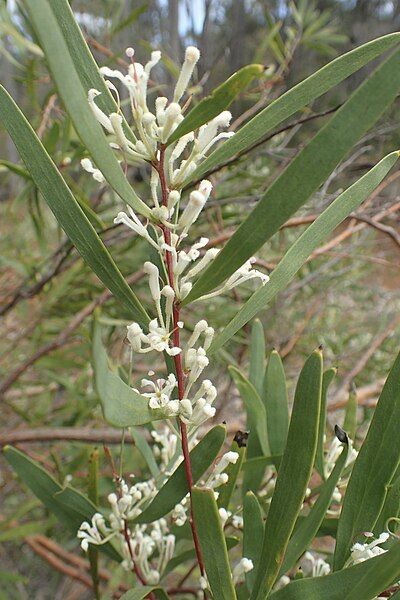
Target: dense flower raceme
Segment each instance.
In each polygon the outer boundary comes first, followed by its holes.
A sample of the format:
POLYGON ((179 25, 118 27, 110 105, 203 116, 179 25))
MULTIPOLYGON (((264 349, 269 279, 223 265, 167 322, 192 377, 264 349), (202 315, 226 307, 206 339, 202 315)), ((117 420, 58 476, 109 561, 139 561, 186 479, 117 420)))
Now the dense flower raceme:
MULTIPOLYGON (((123 558, 122 566, 127 570, 132 570, 134 561, 145 581, 150 584, 158 583, 163 572, 174 551, 175 545, 175 536, 170 533, 171 525, 183 526, 187 519, 187 498, 176 506, 170 517, 160 519, 147 525, 130 525, 131 521, 136 518, 156 495, 158 487, 177 467, 182 459, 177 449, 177 436, 166 427, 151 432, 153 443, 152 450, 160 469, 160 474, 157 481, 153 478, 143 481, 133 482, 130 486, 122 478, 116 482, 118 492, 107 495, 110 509, 107 519, 103 514, 97 513, 93 516, 91 522, 83 522, 78 532, 82 549, 87 551, 90 545, 101 545, 110 541, 123 558)), ((234 452, 227 452, 221 458, 208 478, 203 484, 214 489, 228 482, 228 475, 224 471, 228 465, 237 461, 239 455, 234 452)), ((231 522, 234 527, 240 528, 241 524, 234 517, 231 522)), ((231 515, 221 513, 221 518, 225 524, 231 515)), ((191 442, 191 448, 197 441, 194 437, 191 442)), ((242 572, 238 566, 237 577, 242 572)), ((249 564, 245 563, 246 568, 249 569, 249 564)), ((216 498, 219 492, 214 491, 216 498)))
MULTIPOLYGON (((172 261, 173 281, 163 285, 158 266, 150 262, 144 263, 144 270, 148 277, 150 293, 154 303, 156 315, 145 333, 138 323, 133 323, 127 327, 127 337, 135 353, 164 352, 173 357, 181 353, 184 371, 188 373, 184 398, 177 399, 177 382, 174 374, 169 374, 166 378, 142 379, 140 391, 149 399, 149 408, 164 411, 165 417, 179 416, 192 428, 197 427, 216 413, 212 405, 218 392, 208 379, 201 381, 202 373, 209 363, 207 352, 213 339, 214 331, 205 320, 198 321, 183 347, 175 347, 172 342, 175 327, 183 328, 184 322, 173 323, 173 303, 184 299, 192 288, 194 281, 219 253, 217 248, 206 248, 209 240, 203 237, 190 245, 186 243, 190 228, 198 218, 212 192, 212 183, 207 180, 201 181, 197 189, 190 193, 184 208, 180 210, 181 193, 180 189, 185 178, 189 176, 209 150, 219 141, 234 134, 219 131, 229 125, 231 114, 225 111, 200 128, 196 135, 192 132, 183 136, 170 146, 165 167, 168 189, 168 201, 162 203, 160 174, 155 165, 160 158, 160 147, 183 120, 185 107, 178 104, 185 95, 194 69, 200 55, 196 48, 190 47, 186 49, 185 58, 171 101, 161 95, 150 102, 148 84, 151 71, 161 58, 160 52, 152 52, 150 61, 144 66, 134 60, 134 51, 129 47, 126 52, 131 61, 127 74, 105 67, 100 69, 110 90, 115 96, 120 108, 119 93, 112 80, 120 82, 128 91, 133 122, 132 130, 126 131, 122 111, 107 116, 95 102, 100 93, 93 89, 89 91, 88 101, 93 113, 110 137, 110 144, 120 155, 121 159, 129 163, 145 162, 152 164, 149 184, 152 201, 153 223, 143 222, 129 206, 126 212, 119 212, 115 220, 115 224, 124 224, 144 239, 156 250, 165 265, 168 252, 172 261), (168 229, 169 235, 166 239, 164 228, 168 229)), ((269 277, 252 267, 254 259, 250 259, 218 289, 199 300, 222 294, 251 279, 259 279, 264 285, 269 277)), ((82 160, 82 166, 99 182, 105 179, 87 158, 82 160)))

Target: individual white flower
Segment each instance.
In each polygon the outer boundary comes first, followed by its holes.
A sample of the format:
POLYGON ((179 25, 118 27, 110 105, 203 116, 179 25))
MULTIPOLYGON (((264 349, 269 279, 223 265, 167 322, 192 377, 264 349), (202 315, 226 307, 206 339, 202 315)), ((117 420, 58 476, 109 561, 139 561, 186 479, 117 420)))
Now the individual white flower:
POLYGON ((107 530, 105 523, 104 517, 99 513, 95 513, 92 518, 91 523, 84 521, 81 525, 77 533, 77 537, 81 540, 80 544, 82 549, 86 552, 89 548, 89 544, 100 545, 104 543, 104 534, 107 530))
POLYGON ((222 528, 224 528, 228 520, 231 516, 231 512, 226 510, 226 509, 222 507, 218 510, 221 522, 222 528))
MULTIPOLYGON (((330 475, 336 463, 336 462, 343 450, 343 445, 335 435, 332 440, 325 458, 324 470, 326 479, 330 475)), ((346 462, 346 467, 355 461, 357 457, 358 453, 354 448, 352 439, 348 437, 348 442, 349 446, 348 455, 346 462)))
POLYGON ((147 230, 147 226, 143 225, 139 219, 130 206, 127 206, 129 214, 130 212, 130 217, 124 212, 119 212, 117 216, 113 219, 115 224, 123 224, 127 226, 137 234, 145 239, 151 245, 159 252, 159 247, 157 243, 153 240, 147 230))
POLYGON ((288 576, 284 575, 280 577, 276 583, 273 589, 273 591, 277 591, 281 589, 290 583, 290 579, 288 576))
POLYGON ((234 568, 232 573, 233 581, 235 585, 240 581, 244 580, 244 575, 252 570, 254 567, 252 560, 244 557, 240 561, 234 568))
POLYGON ((304 575, 312 577, 317 577, 324 576, 330 573, 330 568, 329 564, 319 557, 315 557, 311 552, 306 552, 301 562, 301 564, 304 575))
POLYGON ((81 165, 84 170, 92 175, 95 180, 101 183, 102 183, 106 180, 105 179, 101 171, 93 166, 91 160, 87 158, 83 158, 81 161, 81 165))
POLYGON ((153 409, 160 409, 169 406, 171 410, 171 401, 174 402, 172 408, 179 408, 174 401, 171 400, 171 396, 177 385, 175 374, 169 374, 167 380, 161 378, 154 381, 143 378, 140 385, 144 388, 150 388, 152 392, 142 392, 141 395, 145 397, 149 398, 149 407, 153 409))
MULTIPOLYGON (((378 545, 385 543, 389 538, 389 533, 383 531, 378 538, 369 543, 362 544, 358 543, 354 544, 351 549, 351 564, 357 564, 364 561, 384 553, 388 551, 384 549, 378 545)), ((373 534, 368 532, 368 533, 363 534, 367 537, 373 537, 373 534)))
POLYGON ((244 522, 243 521, 243 517, 239 515, 234 515, 232 518, 232 525, 234 528, 242 530, 244 522))
POLYGON ((194 68, 200 57, 200 52, 197 48, 193 46, 186 47, 185 56, 185 60, 183 64, 175 87, 173 99, 174 102, 179 102, 179 101, 185 92, 193 72, 194 68))

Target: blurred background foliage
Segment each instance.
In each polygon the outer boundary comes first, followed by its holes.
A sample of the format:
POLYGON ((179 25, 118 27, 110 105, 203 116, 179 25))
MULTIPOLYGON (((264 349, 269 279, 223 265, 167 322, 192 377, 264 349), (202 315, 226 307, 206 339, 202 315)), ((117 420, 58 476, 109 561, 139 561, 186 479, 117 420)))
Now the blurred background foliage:
MULTIPOLYGON (((86 476, 88 448, 92 442, 117 441, 119 433, 105 428, 93 386, 90 362, 92 314, 101 309, 101 320, 111 326, 109 345, 111 355, 123 365, 129 358, 123 331, 131 316, 112 299, 71 247, 40 196, 5 132, 0 130, 0 302, 1 328, 0 349, 1 443, 29 436, 52 443, 44 447, 26 444, 22 447, 52 470, 61 482, 71 475, 78 488, 86 476)), ((139 62, 154 48, 162 49, 166 76, 159 70, 154 93, 167 93, 187 43, 200 47, 201 58, 192 90, 194 102, 249 61, 266 64, 268 75, 241 96, 233 108, 233 130, 280 94, 335 56, 368 40, 399 29, 400 2, 383 0, 300 0, 296 2, 241 0, 72 0, 71 6, 98 63, 124 69, 126 46, 134 46, 139 62)), ((400 171, 394 171, 353 217, 346 220, 330 241, 318 250, 285 291, 261 317, 267 334, 266 349, 279 348, 289 380, 315 346, 323 344, 328 365, 338 366, 338 378, 329 403, 333 413, 347 400, 349 385, 356 383, 359 408, 360 436, 399 344, 400 171)), ((79 167, 85 151, 56 93, 40 49, 25 14, 23 1, 0 1, 0 56, 2 81, 27 116, 81 204, 127 277, 138 279, 134 289, 144 302, 147 294, 136 273, 148 249, 128 232, 111 225, 121 203, 108 187, 100 186, 79 167)), ((233 164, 211 175, 216 190, 206 212, 207 224, 200 225, 198 232, 221 244, 256 203, 261 194, 316 129, 366 74, 361 71, 307 108, 279 132, 233 164)), ((29 494, 24 495, 9 469, 4 469, 0 484, 5 502, 0 521, 0 598, 84 598, 82 585, 45 565, 24 541, 28 535, 55 532, 55 523, 29 494)), ((400 148, 398 101, 305 207, 257 254, 261 266, 269 271, 315 215, 389 151, 400 148)), ((239 333, 218 357, 218 374, 209 374, 219 382, 218 419, 226 418, 230 432, 243 425, 242 408, 225 369, 228 362, 247 368, 249 336, 248 328, 239 333)), ((247 291, 207 303, 205 318, 218 328, 234 314, 247 291)), ((146 199, 142 169, 130 167, 128 177, 140 196, 146 199)), ((128 452, 125 468, 136 473, 139 464, 137 452, 128 452)), ((134 364, 138 379, 150 368, 145 364, 134 364)), ((67 550, 76 546, 76 541, 62 540, 67 550)), ((105 460, 101 468, 110 477, 105 460)), ((105 490, 111 481, 102 479, 105 490)))

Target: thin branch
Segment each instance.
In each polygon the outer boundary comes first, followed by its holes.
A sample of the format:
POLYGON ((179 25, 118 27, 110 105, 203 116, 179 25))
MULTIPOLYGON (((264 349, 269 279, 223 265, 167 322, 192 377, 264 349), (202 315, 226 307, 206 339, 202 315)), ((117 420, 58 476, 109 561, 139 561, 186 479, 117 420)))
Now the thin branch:
MULTIPOLYGON (((275 136, 318 118, 326 116, 335 112, 339 109, 341 105, 339 105, 333 108, 301 118, 282 127, 267 135, 251 146, 240 152, 220 165, 213 168, 206 172, 205 176, 209 177, 211 175, 236 162, 244 155, 250 152, 269 141, 275 136)), ((198 184, 200 180, 190 182, 190 188, 198 184)))
MULTIPOLYGON (((22 374, 42 357, 59 348, 71 342, 71 336, 87 317, 91 315, 97 307, 102 305, 113 296, 109 290, 105 290, 88 305, 76 314, 66 327, 59 334, 56 338, 40 347, 34 354, 29 357, 13 371, 11 372, 0 387, 0 400, 7 391, 22 374)), ((127 283, 131 284, 137 282, 143 275, 142 270, 127 278, 127 283)))
MULTIPOLYGON (((73 427, 59 427, 53 428, 42 427, 40 428, 22 428, 11 431, 0 432, 0 447, 9 444, 34 443, 40 443, 60 441, 73 441, 87 443, 116 444, 121 444, 122 434, 121 430, 109 428, 96 428, 96 429, 73 427)), ((124 440, 128 443, 134 444, 134 440, 127 430, 124 440)))

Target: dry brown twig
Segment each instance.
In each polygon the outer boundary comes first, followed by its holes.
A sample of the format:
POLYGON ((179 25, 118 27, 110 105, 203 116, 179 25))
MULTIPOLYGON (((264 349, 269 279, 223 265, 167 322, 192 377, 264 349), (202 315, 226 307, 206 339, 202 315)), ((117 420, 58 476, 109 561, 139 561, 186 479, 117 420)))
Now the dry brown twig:
MULTIPOLYGON (((8 376, 0 387, 0 398, 2 398, 7 391, 24 372, 42 357, 57 349, 71 342, 70 337, 78 327, 82 324, 84 320, 94 312, 96 308, 102 305, 112 297, 112 293, 108 290, 105 290, 88 305, 78 312, 69 323, 59 334, 55 339, 43 345, 32 355, 21 364, 13 371, 8 376)), ((140 280, 143 276, 143 272, 140 271, 127 278, 127 284, 133 284, 140 280)))

